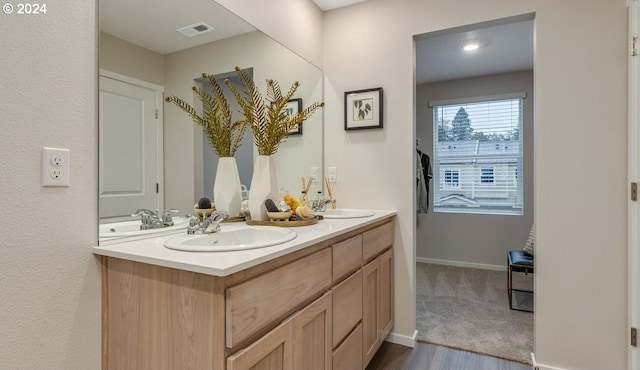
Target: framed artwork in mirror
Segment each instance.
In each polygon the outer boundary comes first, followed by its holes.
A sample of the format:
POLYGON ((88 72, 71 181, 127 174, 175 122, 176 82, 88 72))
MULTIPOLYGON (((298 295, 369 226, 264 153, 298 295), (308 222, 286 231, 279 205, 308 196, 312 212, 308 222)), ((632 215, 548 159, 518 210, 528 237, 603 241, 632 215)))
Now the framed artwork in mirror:
MULTIPOLYGON (((302 108, 302 98, 296 98, 288 101, 286 105, 286 110, 289 115, 294 115, 301 112, 302 108)), ((298 124, 293 128, 289 131, 288 135, 302 135, 302 125, 298 124)))
POLYGON ((353 130, 379 128, 383 128, 383 89, 379 87, 364 90, 350 91, 344 93, 345 105, 345 117, 344 130, 353 130))

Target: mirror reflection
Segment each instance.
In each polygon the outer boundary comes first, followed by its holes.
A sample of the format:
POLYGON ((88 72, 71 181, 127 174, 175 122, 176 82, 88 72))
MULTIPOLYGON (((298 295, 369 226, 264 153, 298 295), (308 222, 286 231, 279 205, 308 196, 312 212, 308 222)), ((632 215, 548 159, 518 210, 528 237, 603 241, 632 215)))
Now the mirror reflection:
MULTIPOLYGON (((235 77, 234 66, 252 71, 254 81, 261 91, 265 91, 267 78, 275 79, 283 86, 290 86, 296 79, 301 84, 294 98, 301 99, 304 106, 315 101, 322 101, 322 72, 312 65, 212 0, 140 0, 133 2, 126 0, 100 0, 100 70, 99 117, 100 141, 99 200, 100 222, 114 227, 101 227, 100 241, 140 236, 128 229, 124 232, 113 231, 133 220, 139 220, 144 226, 146 235, 183 221, 181 217, 193 211, 194 204, 202 197, 213 198, 213 187, 217 158, 201 128, 179 109, 163 100, 165 96, 176 95, 198 107, 191 88, 195 84, 200 84, 202 73, 212 74, 221 79, 235 77)), ((282 191, 299 194, 301 177, 308 178, 314 168, 322 180, 322 113, 318 112, 306 121, 301 134, 291 135, 280 146, 274 157, 279 185, 282 191)), ((235 156, 243 185, 249 188, 256 153, 249 129, 241 146, 235 156)), ((312 192, 322 190, 321 181, 313 183, 312 192)))

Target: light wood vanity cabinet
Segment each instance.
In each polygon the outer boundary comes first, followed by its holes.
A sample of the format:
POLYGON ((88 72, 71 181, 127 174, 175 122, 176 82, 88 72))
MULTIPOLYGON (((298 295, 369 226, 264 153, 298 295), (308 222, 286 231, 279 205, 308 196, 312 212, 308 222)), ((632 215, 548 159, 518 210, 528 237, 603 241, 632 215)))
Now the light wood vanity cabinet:
POLYGON ((392 263, 393 219, 385 219, 228 276, 219 277, 103 256, 103 369, 316 369, 364 369, 393 326, 393 267, 392 263))

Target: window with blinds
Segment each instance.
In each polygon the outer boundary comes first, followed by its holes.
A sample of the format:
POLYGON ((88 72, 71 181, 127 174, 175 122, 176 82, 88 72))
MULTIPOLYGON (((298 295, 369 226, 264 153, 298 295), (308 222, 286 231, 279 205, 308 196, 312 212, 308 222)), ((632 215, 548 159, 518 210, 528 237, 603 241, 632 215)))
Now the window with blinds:
POLYGON ((433 110, 433 135, 434 139, 433 176, 434 212, 446 212, 523 215, 523 195, 522 172, 523 155, 522 146, 522 102, 525 97, 524 93, 502 95, 451 101, 430 102, 430 106, 433 110))

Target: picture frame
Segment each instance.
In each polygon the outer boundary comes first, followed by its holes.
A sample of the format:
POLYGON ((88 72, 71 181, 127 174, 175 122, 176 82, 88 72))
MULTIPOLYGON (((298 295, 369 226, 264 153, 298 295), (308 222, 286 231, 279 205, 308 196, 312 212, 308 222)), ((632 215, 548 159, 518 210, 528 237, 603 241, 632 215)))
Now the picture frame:
POLYGON ((383 128, 383 91, 382 87, 353 91, 348 91, 344 93, 345 107, 345 115, 344 130, 355 130, 368 129, 383 128))
MULTIPOLYGON (((285 106, 286 110, 289 115, 294 115, 302 111, 302 98, 296 98, 288 101, 285 106)), ((302 135, 302 124, 298 124, 293 128, 289 131, 288 136, 293 135, 302 135)))

